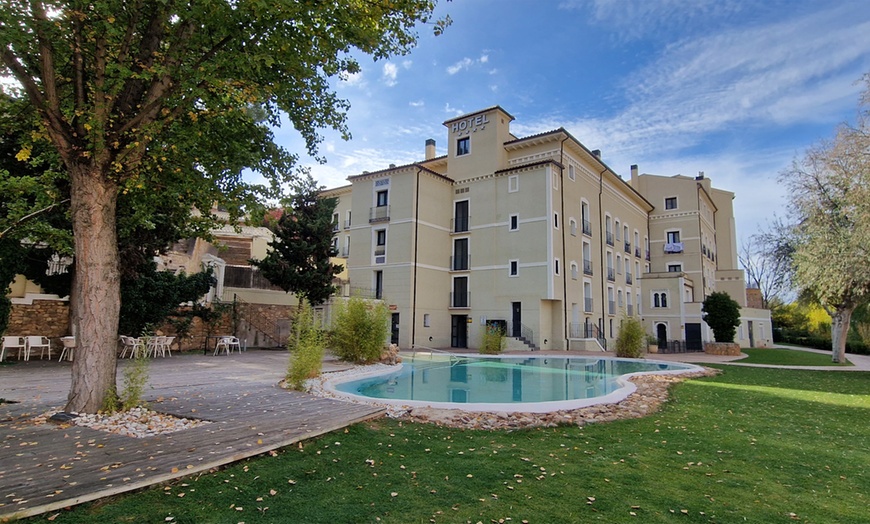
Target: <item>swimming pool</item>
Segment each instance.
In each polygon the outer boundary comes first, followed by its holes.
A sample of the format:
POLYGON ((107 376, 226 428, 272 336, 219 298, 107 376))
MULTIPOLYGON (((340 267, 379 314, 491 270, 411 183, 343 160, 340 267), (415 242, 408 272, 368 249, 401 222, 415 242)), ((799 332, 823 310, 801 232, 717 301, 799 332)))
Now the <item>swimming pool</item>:
POLYGON ((389 405, 459 409, 468 411, 547 412, 621 401, 637 388, 626 378, 638 374, 668 374, 701 371, 700 367, 689 364, 633 359, 537 356, 506 356, 454 355, 430 353, 416 353, 410 357, 405 357, 401 367, 387 372, 327 381, 325 386, 337 396, 389 405))

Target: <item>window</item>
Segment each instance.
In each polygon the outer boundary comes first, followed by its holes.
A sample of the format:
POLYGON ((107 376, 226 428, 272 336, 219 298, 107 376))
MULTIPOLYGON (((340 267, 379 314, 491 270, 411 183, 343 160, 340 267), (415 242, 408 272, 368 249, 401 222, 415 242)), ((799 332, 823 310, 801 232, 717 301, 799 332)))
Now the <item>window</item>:
POLYGON ((469 306, 468 277, 458 277, 453 279, 453 290, 451 304, 453 308, 465 308, 469 306))
POLYGON ((424 313, 423 318, 423 327, 430 327, 430 314, 428 313, 424 313))
POLYGON ((508 182, 508 191, 511 192, 517 192, 518 190, 518 175, 514 175, 509 177, 508 182))
POLYGON ((665 199, 665 209, 671 210, 672 209, 677 209, 677 197, 668 197, 666 198, 665 199))
POLYGON ((383 299, 383 271, 378 270, 374 272, 374 283, 375 299, 383 299))
POLYGON ((457 140, 457 149, 456 156, 466 155, 470 153, 470 137, 464 137, 457 140))
POLYGON ((454 226, 454 232, 467 232, 469 225, 469 203, 468 199, 463 201, 458 201, 455 203, 454 226))
POLYGON ((332 222, 333 227, 333 231, 338 231, 340 226, 339 219, 339 214, 334 212, 332 222))
POLYGON ((557 259, 554 259, 554 270, 556 276, 560 275, 560 261, 557 257, 557 259))
POLYGON ((573 280, 577 280, 578 276, 578 266, 576 262, 572 261, 570 266, 571 270, 571 276, 573 280))
POLYGON ((568 175, 570 180, 575 180, 575 169, 573 165, 569 165, 568 175))
POLYGON ((379 246, 385 246, 386 244, 386 230, 381 229, 383 230, 376 230, 376 245, 379 246))
POLYGON ((558 213, 554 213, 554 227, 555 229, 559 229, 559 217, 558 213))
POLYGON ((330 255, 335 257, 338 253, 338 248, 339 240, 337 236, 332 239, 332 243, 330 255))
POLYGON ((511 260, 509 263, 509 276, 513 277, 518 276, 518 260, 511 260))
POLYGON ((584 282, 584 312, 589 313, 593 311, 593 306, 592 287, 590 282, 584 282))
POLYGON ((617 242, 621 241, 621 234, 620 221, 616 219, 615 224, 615 238, 617 242))
POLYGON ((377 207, 383 207, 388 205, 388 190, 381 190, 376 193, 376 202, 377 207))
POLYGON ((462 238, 454 240, 454 254, 452 266, 452 270, 460 270, 464 271, 469 269, 469 238, 462 238))
POLYGON ((346 220, 344 227, 345 229, 349 229, 350 228, 352 223, 351 219, 352 213, 351 211, 347 211, 346 220))
POLYGON ((512 231, 518 230, 518 215, 514 214, 515 215, 510 215, 510 222, 509 229, 512 231))
POLYGON ((680 232, 678 231, 670 231, 666 233, 667 237, 667 243, 671 244, 675 244, 680 242, 680 232))
POLYGON ((570 217, 569 221, 570 233, 572 236, 576 236, 577 232, 577 223, 575 219, 570 217))
POLYGON ((667 268, 668 272, 682 272, 682 265, 680 264, 668 264, 667 268))
POLYGON ((667 308, 668 306, 667 292, 662 291, 658 292, 653 292, 653 307, 658 308, 667 308))

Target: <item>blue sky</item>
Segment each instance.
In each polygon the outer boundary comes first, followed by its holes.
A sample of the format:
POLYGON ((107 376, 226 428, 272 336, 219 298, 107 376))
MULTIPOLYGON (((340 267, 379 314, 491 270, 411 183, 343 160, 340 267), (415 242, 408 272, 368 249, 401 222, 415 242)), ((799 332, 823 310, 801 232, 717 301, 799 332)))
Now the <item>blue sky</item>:
MULTIPOLYGON (((631 164, 638 164, 641 172, 663 175, 696 175, 702 170, 718 188, 734 191, 739 238, 758 232, 775 214, 784 215, 785 198, 776 176, 811 144, 832 135, 838 123, 854 119, 864 73, 870 72, 870 3, 864 0, 482 0, 441 1, 436 12, 451 15, 454 24, 436 38, 428 27, 420 27, 420 43, 409 55, 378 62, 363 56, 361 74, 335 83, 339 95, 351 102, 348 122, 353 139, 347 142, 327 131, 321 149, 325 166, 303 157, 317 180, 327 187, 345 186, 347 176, 421 160, 426 138, 435 138, 439 155, 447 152, 443 120, 497 104, 516 117, 511 129, 518 137, 564 127, 590 149, 601 149, 604 162, 627 179, 631 164)), ((295 153, 305 151, 302 142, 291 128, 278 130, 277 141, 295 153)))

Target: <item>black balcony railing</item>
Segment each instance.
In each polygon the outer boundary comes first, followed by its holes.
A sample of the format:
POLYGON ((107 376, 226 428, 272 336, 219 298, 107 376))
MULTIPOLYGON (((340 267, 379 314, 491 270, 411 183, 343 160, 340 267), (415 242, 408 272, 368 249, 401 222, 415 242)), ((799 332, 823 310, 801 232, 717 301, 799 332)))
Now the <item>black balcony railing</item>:
POLYGON ((458 293, 450 292, 450 308, 470 308, 470 292, 458 293))
POLYGON ((593 265, 591 260, 583 260, 583 271, 585 275, 589 275, 589 276, 593 275, 593 265))
POLYGON ((462 216, 451 219, 451 227, 450 229, 452 233, 461 233, 469 231, 469 216, 462 216))
POLYGON ((614 246, 614 240, 613 233, 611 232, 606 232, 606 241, 607 245, 614 246))
POLYGON ((631 273, 627 272, 626 273, 626 284, 632 284, 633 282, 632 276, 631 273))
POLYGON ((615 273, 613 268, 607 268, 607 280, 613 282, 615 281, 615 273))
POLYGON ((645 255, 645 259, 646 261, 650 261, 651 259, 650 251, 648 250, 646 250, 645 255))
POLYGON ((464 256, 450 256, 450 266, 451 270, 456 271, 465 271, 469 270, 470 266, 470 255, 464 256))
POLYGON ((592 226, 590 221, 584 219, 582 222, 582 231, 584 235, 591 236, 592 234, 592 226))
POLYGON ((631 252, 631 246, 630 242, 625 242, 624 245, 624 252, 630 254, 631 252))
POLYGON ((641 252, 640 248, 636 247, 635 250, 635 256, 639 258, 641 257, 641 252))

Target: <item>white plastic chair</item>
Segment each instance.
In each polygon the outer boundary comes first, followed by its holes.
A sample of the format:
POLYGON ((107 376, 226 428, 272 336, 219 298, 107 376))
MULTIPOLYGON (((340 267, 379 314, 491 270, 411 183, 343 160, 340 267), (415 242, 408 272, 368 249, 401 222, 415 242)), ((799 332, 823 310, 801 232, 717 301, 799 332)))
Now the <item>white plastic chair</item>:
POLYGON ((19 361, 23 352, 26 360, 29 360, 29 352, 27 351, 27 347, 25 339, 19 336, 3 336, 2 342, 2 346, 0 346, 0 362, 6 359, 6 349, 17 349, 17 357, 19 361))
POLYGON ((26 343, 27 346, 25 360, 28 360, 34 348, 41 348, 40 359, 44 357, 46 350, 48 351, 48 358, 51 359, 51 342, 46 336, 26 336, 26 343))
POLYGON ((138 352, 145 351, 145 347, 143 341, 139 338, 121 335, 120 338, 122 345, 122 351, 119 358, 125 358, 127 355, 127 351, 129 351, 129 358, 134 358, 138 352))
POLYGON ((63 348, 58 361, 63 361, 66 356, 70 362, 74 357, 74 350, 76 345, 76 341, 75 337, 72 336, 62 337, 61 340, 63 344, 63 348))
POLYGON ((216 344, 215 349, 214 355, 217 355, 222 349, 228 356, 232 351, 235 347, 241 354, 241 348, 240 343, 238 338, 233 336, 226 336, 220 338, 216 344))
MULTIPOLYGON (((146 346, 148 355, 156 357, 159 353, 161 357, 165 357, 168 350, 169 352, 169 345, 174 337, 158 336, 153 336, 148 338, 146 346)), ((171 350, 170 355, 171 357, 171 350)))

